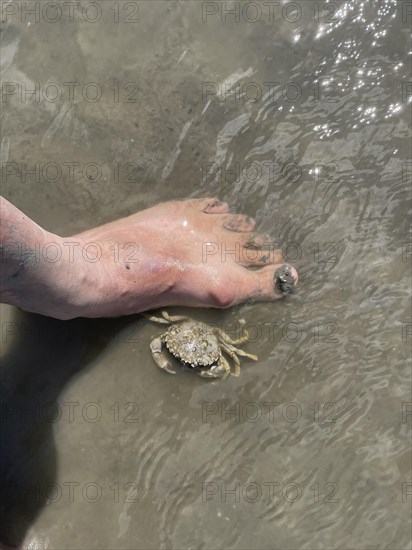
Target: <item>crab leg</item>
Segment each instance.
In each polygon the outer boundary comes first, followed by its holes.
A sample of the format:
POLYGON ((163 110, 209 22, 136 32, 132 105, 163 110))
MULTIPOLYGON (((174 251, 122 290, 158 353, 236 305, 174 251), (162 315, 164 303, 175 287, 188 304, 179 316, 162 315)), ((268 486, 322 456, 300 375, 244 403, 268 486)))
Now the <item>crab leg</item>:
POLYGON ((153 358, 156 363, 161 369, 166 371, 171 374, 176 374, 171 365, 162 351, 162 341, 161 336, 153 340, 150 345, 150 350, 151 348, 153 358))
POLYGON ((141 313, 142 316, 151 321, 163 324, 171 324, 167 320, 161 317, 158 317, 151 314, 145 313, 141 313))
POLYGON ((258 357, 256 355, 248 353, 240 349, 236 348, 233 349, 235 349, 235 353, 242 356, 247 357, 253 360, 253 361, 257 361, 258 359, 258 357))
POLYGON ((166 310, 162 310, 161 313, 164 319, 166 319, 169 323, 186 320, 189 320, 190 318, 186 316, 181 316, 175 315, 171 316, 166 310))
POLYGON ((232 374, 237 377, 240 375, 240 362, 236 354, 235 349, 234 347, 229 345, 229 344, 222 343, 221 345, 221 349, 227 353, 233 360, 235 365, 235 369, 233 373, 232 374))
MULTIPOLYGON (((243 335, 236 339, 232 339, 227 333, 220 329, 216 329, 216 331, 221 339, 228 344, 232 345, 236 345, 241 344, 247 341, 249 336, 247 330, 243 328, 243 335)), ((239 322, 242 328, 246 324, 243 318, 239 322)))
POLYGON ((190 317, 182 316, 170 316, 167 311, 163 310, 159 313, 161 313, 161 317, 156 316, 151 314, 152 313, 144 312, 140 314, 151 321, 163 324, 170 324, 174 322, 186 320, 190 319, 188 318, 190 317))
MULTIPOLYGON (((225 372, 222 377, 222 380, 225 380, 231 374, 231 369, 229 364, 227 360, 222 356, 221 357, 220 361, 222 365, 225 369, 225 372)), ((235 375, 236 377, 236 374, 235 375)))
POLYGON ((255 354, 250 354, 236 347, 225 342, 222 342, 221 345, 222 349, 223 349, 232 357, 233 357, 237 354, 238 355, 244 356, 256 361, 258 358, 255 354))
POLYGON ((239 376, 240 372, 240 363, 239 359, 236 355, 240 355, 246 357, 247 357, 255 361, 259 358, 255 355, 247 353, 242 350, 228 344, 221 342, 221 348, 234 360, 235 366, 235 372, 232 374, 235 376, 239 376))
POLYGON ((210 369, 198 372, 200 376, 208 378, 220 378, 223 380, 227 378, 231 372, 230 365, 224 357, 221 357, 218 364, 210 369))

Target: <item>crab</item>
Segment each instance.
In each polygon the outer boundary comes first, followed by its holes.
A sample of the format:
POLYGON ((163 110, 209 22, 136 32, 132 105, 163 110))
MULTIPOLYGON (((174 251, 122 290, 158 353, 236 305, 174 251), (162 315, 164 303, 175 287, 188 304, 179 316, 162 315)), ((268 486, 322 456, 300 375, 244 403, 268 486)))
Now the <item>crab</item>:
POLYGON ((206 378, 225 379, 230 375, 239 376, 240 372, 240 363, 238 355, 246 357, 255 361, 259 358, 255 355, 250 354, 234 346, 248 341, 248 333, 243 327, 245 322, 242 318, 240 322, 243 334, 238 339, 234 339, 218 328, 209 326, 185 316, 170 316, 167 311, 161 311, 161 317, 145 313, 144 316, 151 321, 170 325, 166 332, 151 341, 150 347, 154 360, 160 368, 172 374, 176 374, 163 348, 164 343, 170 353, 184 365, 194 369, 201 376, 206 378), (234 360, 234 372, 227 360, 223 355, 223 351, 234 360))

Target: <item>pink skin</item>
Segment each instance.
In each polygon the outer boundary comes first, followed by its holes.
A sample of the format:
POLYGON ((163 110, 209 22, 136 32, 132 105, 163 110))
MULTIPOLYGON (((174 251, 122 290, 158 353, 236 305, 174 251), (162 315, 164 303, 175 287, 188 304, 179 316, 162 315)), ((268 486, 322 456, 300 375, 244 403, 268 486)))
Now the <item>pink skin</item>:
MULTIPOLYGON (((1 232, 0 243, 3 247, 0 281, 1 301, 27 310, 62 319, 78 317, 113 317, 137 313, 150 309, 175 305, 224 308, 252 299, 258 301, 274 301, 284 296, 275 292, 274 273, 284 263, 280 251, 267 246, 268 237, 252 233, 255 222, 247 216, 229 213, 229 206, 215 198, 165 202, 127 217, 67 238, 63 238, 45 231, 7 201, 1 198, 1 232), (22 260, 21 249, 16 248, 15 243, 24 243, 25 250, 35 250, 48 251, 37 255, 34 262, 28 254, 22 260), (251 271, 251 266, 260 268, 251 271), (61 257, 56 258, 60 249, 61 257)), ((297 283, 297 272, 292 267, 292 276, 297 283)))

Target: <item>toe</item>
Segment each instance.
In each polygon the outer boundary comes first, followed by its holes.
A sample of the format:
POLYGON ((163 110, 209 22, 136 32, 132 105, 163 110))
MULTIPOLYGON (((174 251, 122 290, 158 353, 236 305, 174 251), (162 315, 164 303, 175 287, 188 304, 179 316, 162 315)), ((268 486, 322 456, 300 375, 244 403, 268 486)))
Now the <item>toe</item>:
POLYGON ((275 271, 274 276, 275 289, 277 293, 283 294, 287 294, 293 291, 298 281, 298 275, 295 269, 290 264, 284 263, 275 271))
POLYGON ((298 280, 297 270, 288 264, 278 264, 276 265, 268 266, 256 271, 247 270, 242 278, 242 282, 239 288, 238 302, 241 302, 250 299, 258 301, 272 301, 284 297, 287 293, 291 292, 296 285, 298 280))
POLYGON ((250 267, 253 266, 263 266, 271 264, 281 264, 283 261, 283 257, 281 249, 269 248, 251 247, 247 246, 247 245, 243 247, 241 255, 242 261, 242 265, 250 267))
POLYGON ((248 236, 247 242, 245 244, 246 247, 251 248, 262 248, 269 249, 273 250, 280 246, 280 243, 275 241, 270 235, 262 233, 253 233, 248 236))
POLYGON ((224 217, 223 225, 227 230, 238 232, 251 232, 255 226, 256 222, 253 218, 243 215, 230 215, 224 217))
POLYGON ((204 212, 210 214, 223 214, 229 212, 229 206, 226 202, 222 201, 217 198, 210 199, 206 199, 199 203, 200 209, 204 212))

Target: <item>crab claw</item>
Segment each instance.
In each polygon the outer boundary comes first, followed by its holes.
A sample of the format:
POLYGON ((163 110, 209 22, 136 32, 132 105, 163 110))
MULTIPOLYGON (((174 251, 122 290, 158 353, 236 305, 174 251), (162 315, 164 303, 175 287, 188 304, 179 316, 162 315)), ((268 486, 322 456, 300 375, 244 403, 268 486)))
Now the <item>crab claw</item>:
POLYGON ((166 361, 165 364, 166 365, 160 368, 162 368, 168 372, 168 373, 172 374, 176 374, 176 372, 172 367, 170 363, 166 361))
POLYGON ((166 371, 171 374, 176 374, 176 371, 172 367, 171 363, 167 359, 162 350, 162 343, 161 338, 156 338, 151 342, 150 347, 154 361, 155 361, 159 368, 166 371))

